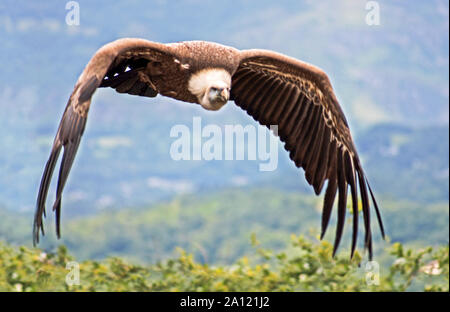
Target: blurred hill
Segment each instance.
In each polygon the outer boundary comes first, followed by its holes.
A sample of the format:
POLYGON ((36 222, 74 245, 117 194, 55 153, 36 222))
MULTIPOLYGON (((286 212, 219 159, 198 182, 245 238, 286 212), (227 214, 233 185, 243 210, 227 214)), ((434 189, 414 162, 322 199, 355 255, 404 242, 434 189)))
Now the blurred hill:
MULTIPOLYGON (((215 264, 229 264, 252 252, 251 238, 254 234, 264 247, 277 251, 287 247, 290 235, 303 235, 317 242, 321 220, 322 198, 295 192, 281 191, 270 188, 257 188, 241 187, 203 194, 182 195, 153 205, 118 209, 111 209, 90 216, 70 218, 65 217, 67 209, 63 211, 62 239, 57 241, 54 232, 54 215, 50 212, 46 221, 46 235, 38 247, 54 252, 59 244, 65 244, 78 259, 103 259, 109 256, 118 256, 142 263, 153 263, 176 256, 176 247, 180 247, 193 254, 199 262, 215 264)), ((400 202, 378 197, 382 209, 382 213, 388 237, 391 242, 397 242, 416 247, 435 246, 448 244, 449 228, 449 215, 448 202, 428 204, 404 200, 400 202)), ((14 213, 0 210, 0 240, 11 244, 31 247, 31 230, 32 212, 14 213)), ((375 253, 378 261, 386 256, 381 253, 388 243, 382 241, 378 224, 372 220, 375 253)), ((343 240, 340 246, 340 254, 348 256, 352 229, 352 217, 349 209, 343 240)), ((336 219, 336 211, 334 211, 325 239, 330 242, 334 241, 336 219)), ((363 223, 360 215, 359 252, 363 254, 363 223)))
MULTIPOLYGON (((305 181, 303 171, 294 167, 280 142, 278 148, 278 168, 272 172, 261 172, 257 169, 260 162, 247 160, 173 161, 168 151, 175 139, 169 137, 171 122, 155 108, 147 120, 128 119, 121 122, 110 122, 93 125, 97 111, 93 106, 91 123, 86 131, 63 198, 65 215, 91 214, 106 209, 144 205, 179 194, 211 192, 226 187, 262 186, 282 190, 314 194, 311 188, 305 181)), ((416 128, 392 124, 381 124, 357 133, 356 142, 369 178, 376 193, 395 200, 405 200, 421 202, 431 202, 448 201, 449 181, 448 177, 449 135, 447 126, 416 128)), ((54 129, 47 128, 31 133, 30 142, 16 141, 21 132, 6 132, 0 138, 1 150, 9 151, 0 155, 0 169, 3 174, 0 178, 0 203, 13 210, 29 211, 34 209, 35 199, 41 176, 51 145, 54 129)), ((221 120, 217 116, 202 119, 202 124, 216 123, 220 125, 237 123, 231 116, 239 110, 231 104, 224 111, 225 119, 221 120)), ((178 120, 192 128, 192 110, 178 120)), ((255 123, 248 116, 239 112, 243 125, 255 123)), ((49 194, 49 201, 55 197, 56 177, 49 194)))

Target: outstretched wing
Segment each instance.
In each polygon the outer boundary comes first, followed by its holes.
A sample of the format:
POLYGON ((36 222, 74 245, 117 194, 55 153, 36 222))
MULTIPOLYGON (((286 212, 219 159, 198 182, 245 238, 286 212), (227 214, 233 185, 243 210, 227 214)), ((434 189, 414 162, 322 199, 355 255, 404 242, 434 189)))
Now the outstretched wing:
POLYGON ((150 78, 152 74, 160 75, 166 72, 173 72, 177 70, 170 46, 139 39, 126 39, 118 40, 108 44, 98 50, 87 65, 78 80, 70 97, 58 129, 49 158, 46 164, 39 189, 33 229, 33 244, 39 243, 39 231, 44 235, 43 218, 45 214, 45 203, 52 175, 62 147, 64 151, 58 177, 56 197, 53 207, 56 213, 56 226, 57 236, 60 237, 60 224, 61 202, 62 193, 79 145, 85 127, 92 96, 98 87, 111 87, 122 93, 152 97, 156 96, 158 91, 150 78))
POLYGON ((324 236, 330 217, 336 194, 339 193, 338 206, 338 215, 333 256, 336 252, 342 236, 345 220, 348 187, 350 186, 353 210, 353 229, 351 253, 352 258, 356 246, 358 227, 358 195, 357 184, 359 183, 365 229, 365 245, 369 251, 369 257, 372 258, 372 239, 370 226, 369 191, 371 195, 383 237, 384 231, 378 207, 361 165, 346 119, 336 98, 327 75, 319 68, 271 51, 259 50, 247 50, 241 52, 241 63, 232 78, 231 99, 263 126, 277 125, 279 138, 283 141, 292 161, 299 167, 304 168, 306 179, 318 195, 321 191, 326 180, 328 181, 323 204, 321 238, 324 236))

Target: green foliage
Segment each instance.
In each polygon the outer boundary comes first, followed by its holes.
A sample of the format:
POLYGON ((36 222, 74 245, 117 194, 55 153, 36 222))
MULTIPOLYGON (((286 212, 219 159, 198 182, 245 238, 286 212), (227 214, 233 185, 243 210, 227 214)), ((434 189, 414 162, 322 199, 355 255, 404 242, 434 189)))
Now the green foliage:
POLYGON ((79 285, 65 283, 70 268, 65 266, 74 260, 67 252, 66 247, 60 246, 55 253, 46 254, 40 250, 23 247, 16 248, 0 243, 0 291, 404 291, 411 290, 434 291, 449 291, 449 245, 436 248, 431 247, 419 250, 405 249, 403 245, 396 243, 389 248, 392 258, 388 269, 371 265, 370 271, 358 253, 352 260, 342 256, 332 259, 332 245, 326 241, 314 243, 302 237, 292 236, 290 248, 278 253, 261 248, 253 235, 252 242, 259 256, 258 261, 243 257, 230 266, 212 266, 195 262, 193 255, 179 249, 179 257, 146 266, 131 264, 119 258, 109 258, 101 262, 88 260, 79 263, 79 285))
POLYGON ((433 247, 428 247, 423 249, 415 250, 409 249, 405 250, 403 246, 399 243, 395 243, 391 249, 391 254, 395 256, 396 260, 391 267, 387 281, 394 291, 404 291, 409 289, 413 284, 417 287, 418 281, 425 285, 423 290, 430 291, 449 291, 449 251, 448 246, 440 248, 433 252, 433 247), (439 279, 435 276, 441 276, 445 279, 439 279))

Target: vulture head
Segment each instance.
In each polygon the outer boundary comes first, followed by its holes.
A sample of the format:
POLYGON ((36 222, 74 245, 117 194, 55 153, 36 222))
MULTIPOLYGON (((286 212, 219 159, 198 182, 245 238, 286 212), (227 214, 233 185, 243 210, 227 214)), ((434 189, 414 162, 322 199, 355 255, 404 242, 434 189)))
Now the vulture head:
POLYGON ((226 104, 230 97, 231 77, 230 73, 224 69, 216 68, 209 68, 200 71, 192 75, 191 79, 189 81, 189 91, 197 97, 199 103, 200 103, 204 109, 216 111, 226 104))

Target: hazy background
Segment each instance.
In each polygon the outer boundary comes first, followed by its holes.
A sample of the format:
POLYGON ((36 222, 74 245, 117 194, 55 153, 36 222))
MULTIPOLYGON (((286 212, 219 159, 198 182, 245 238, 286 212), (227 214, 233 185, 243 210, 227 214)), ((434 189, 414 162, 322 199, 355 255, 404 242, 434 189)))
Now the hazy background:
MULTIPOLYGON (((66 25, 66 1, 18 1, 0 0, 0 7, 0 200, 0 240, 15 244, 31 245, 32 216, 41 175, 61 116, 74 84, 85 65, 100 46, 117 38, 140 37, 155 41, 210 40, 242 49, 262 48, 275 50, 321 67, 329 76, 348 120, 366 171, 382 207, 391 240, 414 244, 439 244, 448 242, 449 157, 449 1, 380 1, 380 25, 366 25, 366 1, 195 1, 80 1, 80 26, 66 25)), ((289 233, 315 233, 320 224, 321 197, 317 199, 304 181, 303 171, 295 168, 280 145, 279 168, 273 172, 258 172, 258 161, 175 161, 170 158, 170 128, 176 124, 192 125, 192 116, 201 116, 203 124, 256 124, 253 120, 231 102, 218 113, 206 112, 198 106, 160 97, 153 99, 122 95, 103 89, 95 93, 86 131, 63 197, 63 241, 76 256, 98 258, 115 254, 143 261, 152 261, 170 256, 176 246, 184 247, 206 262, 229 262, 248 251, 250 233, 256 233, 268 247, 281 248, 289 240, 289 233)), ((42 246, 51 250, 56 243, 51 227, 54 215, 50 213, 46 223, 48 230, 42 246)), ((376 228, 376 245, 383 245, 376 228)), ((49 200, 55 196, 54 187, 49 192, 49 200)))

